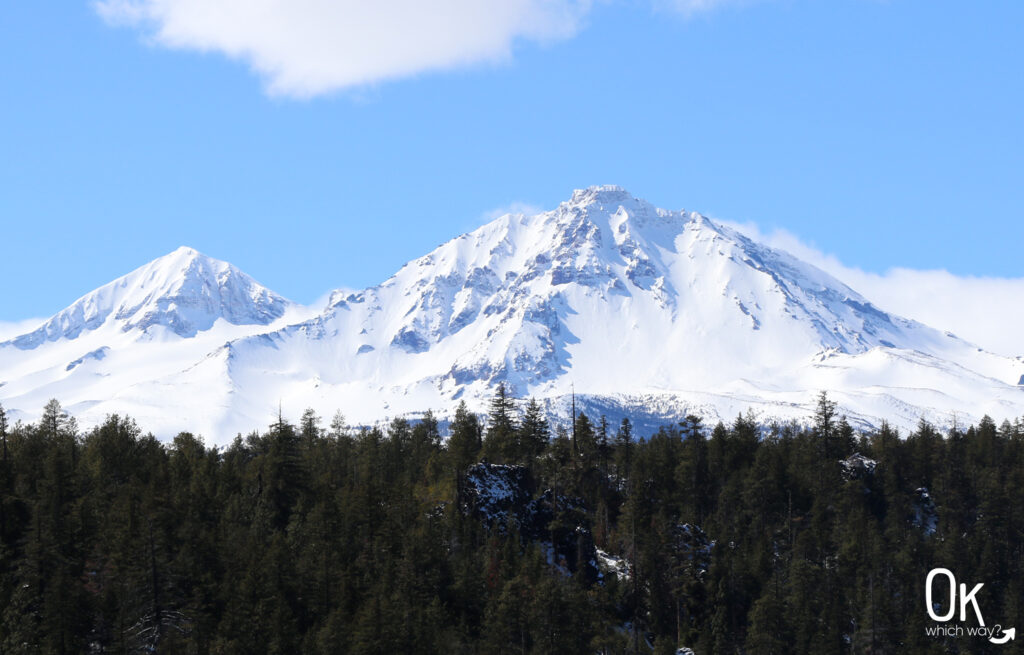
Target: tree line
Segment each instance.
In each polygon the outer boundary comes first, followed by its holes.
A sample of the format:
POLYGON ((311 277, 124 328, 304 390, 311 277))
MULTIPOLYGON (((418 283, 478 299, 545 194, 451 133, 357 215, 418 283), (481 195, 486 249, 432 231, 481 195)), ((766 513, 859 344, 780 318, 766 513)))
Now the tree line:
POLYGON ((85 432, 54 400, 37 423, 9 425, 0 407, 0 653, 673 653, 684 647, 702 654, 1021 652, 1016 642, 997 647, 980 638, 928 636, 923 580, 932 567, 946 567, 961 580, 986 583, 977 598, 988 622, 1024 628, 1024 422, 982 422, 941 432, 926 422, 904 436, 885 424, 873 432, 856 433, 824 393, 806 424, 760 424, 751 414, 709 427, 694 415, 649 435, 636 435, 628 418, 617 425, 582 413, 554 426, 536 402, 512 399, 499 384, 487 415, 477 416, 460 403, 444 439, 434 415, 351 429, 339 413, 327 424, 310 409, 294 425, 280 415, 271 425, 216 449, 188 431, 163 444, 129 418, 115 415, 85 432), (499 526, 467 511, 468 470, 499 466, 530 482, 530 495, 557 499, 540 537, 510 518, 499 526), (580 556, 559 560, 555 535, 577 535, 580 556))

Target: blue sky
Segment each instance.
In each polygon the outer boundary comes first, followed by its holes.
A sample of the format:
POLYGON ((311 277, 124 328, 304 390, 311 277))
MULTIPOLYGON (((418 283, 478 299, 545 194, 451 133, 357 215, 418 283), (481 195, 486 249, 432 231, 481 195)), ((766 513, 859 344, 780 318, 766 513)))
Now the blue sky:
POLYGON ((923 0, 601 0, 494 0, 492 15, 476 15, 465 0, 436 0, 445 16, 402 16, 418 3, 393 0, 392 14, 376 14, 352 0, 273 0, 279 13, 271 23, 219 18, 206 7, 238 7, 239 0, 112 0, 101 2, 9 2, 2 11, 0 209, 5 244, 0 257, 0 322, 50 315, 82 294, 182 244, 232 262, 276 291, 299 302, 312 302, 333 287, 361 287, 382 281, 406 261, 483 222, 490 211, 517 203, 550 209, 581 185, 615 183, 663 207, 689 209, 746 224, 777 240, 793 239, 885 285, 890 269, 943 270, 959 279, 1021 279, 1022 207, 1024 203, 1024 49, 1019 45, 1024 3, 923 0))

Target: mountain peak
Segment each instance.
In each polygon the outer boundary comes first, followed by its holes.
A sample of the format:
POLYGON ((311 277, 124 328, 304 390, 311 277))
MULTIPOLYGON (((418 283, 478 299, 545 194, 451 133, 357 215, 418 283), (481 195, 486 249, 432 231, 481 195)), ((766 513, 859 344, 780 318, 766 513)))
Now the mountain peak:
MULTIPOLYGON (((575 190, 569 200, 562 202, 556 211, 551 214, 557 217, 570 217, 571 222, 582 216, 612 216, 624 211, 632 223, 639 226, 652 222, 675 221, 687 218, 682 212, 671 212, 660 209, 644 199, 636 197, 622 187, 614 185, 599 185, 575 190)), ((597 221, 602 223, 604 218, 597 221)))
POLYGON ((235 325, 266 325, 281 317, 291 303, 263 286, 230 264, 207 256, 190 247, 182 246, 87 294, 48 320, 34 331, 14 339, 12 344, 21 349, 32 349, 47 341, 76 338, 82 333, 113 324, 123 333, 135 330, 147 332, 159 325, 180 337, 190 337, 211 327, 219 318, 235 325))
POLYGON ((575 189, 570 199, 566 204, 573 206, 607 205, 618 203, 629 203, 638 201, 635 197, 622 187, 615 185, 596 185, 581 189, 575 189))
POLYGON ((226 262, 212 258, 189 246, 180 246, 174 250, 157 258, 125 277, 126 278, 139 271, 146 270, 148 274, 145 281, 151 285, 160 284, 169 288, 192 279, 209 275, 224 270, 235 268, 226 262))
POLYGON ((165 256, 179 256, 194 257, 201 256, 206 257, 201 253, 193 248, 188 246, 182 245, 167 255, 165 256))

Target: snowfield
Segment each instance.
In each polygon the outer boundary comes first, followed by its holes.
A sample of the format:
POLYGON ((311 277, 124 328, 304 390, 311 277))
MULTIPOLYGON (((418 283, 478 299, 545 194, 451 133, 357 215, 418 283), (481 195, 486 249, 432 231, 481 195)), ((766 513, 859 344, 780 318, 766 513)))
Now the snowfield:
POLYGON ((1024 415, 1024 362, 987 352, 946 332, 884 312, 844 283, 782 251, 769 248, 694 212, 661 210, 615 186, 580 189, 554 210, 532 216, 509 213, 408 263, 382 284, 360 291, 336 290, 326 308, 310 311, 278 296, 228 264, 184 247, 88 294, 29 333, 0 344, 0 400, 16 419, 33 420, 49 398, 56 397, 87 427, 111 412, 130 415, 163 439, 188 428, 216 444, 269 424, 279 406, 294 419, 308 406, 329 417, 338 408, 355 424, 430 410, 445 417, 461 399, 482 410, 499 380, 520 397, 535 396, 554 412, 563 411, 572 388, 587 413, 637 417, 650 426, 693 413, 712 423, 752 409, 762 420, 805 420, 819 391, 826 389, 856 426, 869 427, 885 419, 906 432, 924 418, 939 425, 974 422, 987 413, 999 421, 1024 415))

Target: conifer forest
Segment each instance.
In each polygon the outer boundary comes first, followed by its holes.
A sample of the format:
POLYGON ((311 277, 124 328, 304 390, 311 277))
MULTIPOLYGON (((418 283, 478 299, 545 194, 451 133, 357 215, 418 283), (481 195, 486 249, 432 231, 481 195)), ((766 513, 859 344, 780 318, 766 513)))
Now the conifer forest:
POLYGON ((1000 646, 978 637, 934 635, 925 602, 925 577, 936 566, 955 572, 958 581, 984 584, 976 598, 987 625, 1024 628, 1024 422, 993 422, 940 430, 923 421, 912 434, 900 434, 886 425, 867 433, 855 431, 824 392, 806 422, 778 425, 740 415, 728 424, 706 425, 693 416, 650 434, 635 434, 628 418, 612 425, 601 416, 547 417, 536 402, 511 398, 500 385, 485 416, 459 406, 450 421, 392 419, 373 426, 349 427, 341 414, 324 419, 309 410, 296 422, 280 415, 271 425, 218 449, 186 431, 163 443, 129 418, 115 415, 85 431, 53 400, 37 424, 9 423, 0 411, 0 653, 216 653, 220 654, 633 653, 757 654, 1016 653, 1023 650, 1016 639, 1000 646))

